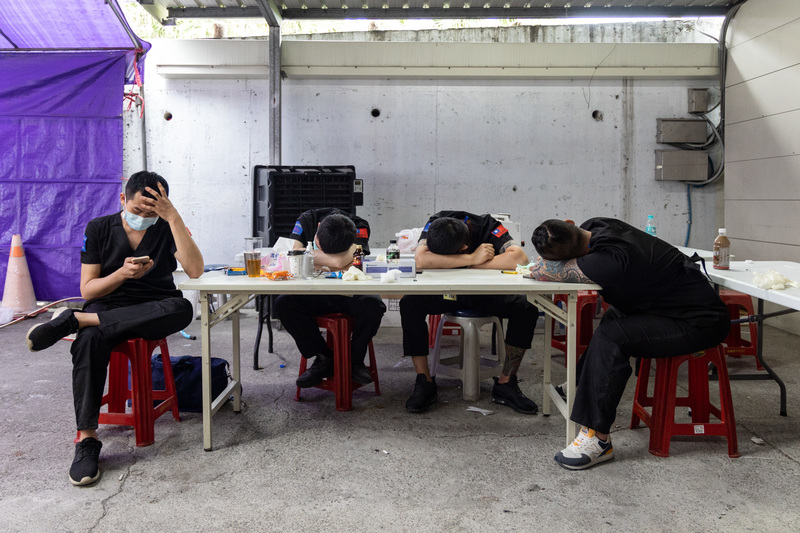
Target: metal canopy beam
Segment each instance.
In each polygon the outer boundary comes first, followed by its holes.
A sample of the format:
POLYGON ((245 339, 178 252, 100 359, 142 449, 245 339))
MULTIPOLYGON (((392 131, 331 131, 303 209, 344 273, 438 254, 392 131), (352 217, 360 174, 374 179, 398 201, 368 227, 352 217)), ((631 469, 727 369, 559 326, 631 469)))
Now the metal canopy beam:
POLYGON ((668 18, 691 17, 725 16, 728 10, 727 6, 695 6, 605 7, 599 6, 568 8, 517 8, 489 7, 459 8, 357 9, 328 8, 296 9, 277 10, 272 1, 266 0, 258 0, 260 7, 244 7, 168 8, 169 18, 264 18, 271 26, 280 25, 280 18, 292 20, 307 19, 454 19, 499 18, 582 18, 586 17, 609 18, 664 17, 668 18), (272 9, 267 10, 262 4, 267 5, 272 9))
POLYGON ((282 17, 279 10, 272 0, 256 0, 257 5, 260 12, 263 17, 268 23, 270 27, 281 27, 282 17))

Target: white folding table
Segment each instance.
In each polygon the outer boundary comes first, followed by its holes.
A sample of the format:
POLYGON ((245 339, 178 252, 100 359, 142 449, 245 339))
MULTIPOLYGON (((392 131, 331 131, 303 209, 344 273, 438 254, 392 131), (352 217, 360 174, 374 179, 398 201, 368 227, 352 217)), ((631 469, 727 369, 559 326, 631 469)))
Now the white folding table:
POLYGON ((378 279, 366 281, 346 281, 321 277, 309 280, 272 281, 265 278, 251 278, 243 276, 227 276, 220 272, 205 273, 199 278, 181 282, 179 289, 198 291, 201 310, 203 399, 203 444, 206 451, 212 449, 212 417, 229 396, 233 394, 233 409, 238 413, 241 409, 240 343, 239 310, 258 294, 332 294, 341 295, 374 294, 397 296, 416 294, 488 295, 497 294, 523 294, 546 315, 544 347, 545 346, 543 415, 549 415, 551 399, 566 420, 566 433, 565 442, 569 443, 575 436, 575 424, 569 420, 575 388, 576 305, 578 290, 599 290, 598 284, 542 282, 494 270, 467 269, 427 270, 413 278, 402 278, 394 283, 380 283, 378 279), (232 381, 216 399, 211 397, 210 361, 211 356, 211 328, 229 316, 232 324, 232 381), (550 380, 550 343, 552 318, 565 325, 567 338, 567 402, 561 399, 550 380), (209 303, 213 294, 227 294, 231 296, 225 304, 212 312, 209 303), (567 306, 563 309, 553 303, 552 294, 567 294, 567 306))
POLYGON ((769 365, 763 360, 763 323, 765 319, 793 312, 800 311, 800 289, 790 288, 781 290, 763 289, 756 286, 753 280, 755 272, 762 273, 773 270, 794 281, 800 281, 800 263, 785 261, 732 261, 729 270, 723 270, 713 269, 709 264, 708 273, 714 283, 720 286, 742 292, 758 299, 756 315, 748 319, 757 323, 758 340, 757 345, 757 358, 767 372, 767 376, 760 374, 733 375, 730 379, 772 379, 779 385, 780 393, 780 416, 786 416, 786 391, 785 384, 769 365), (766 314, 764 312, 764 301, 782 306, 789 309, 766 314))

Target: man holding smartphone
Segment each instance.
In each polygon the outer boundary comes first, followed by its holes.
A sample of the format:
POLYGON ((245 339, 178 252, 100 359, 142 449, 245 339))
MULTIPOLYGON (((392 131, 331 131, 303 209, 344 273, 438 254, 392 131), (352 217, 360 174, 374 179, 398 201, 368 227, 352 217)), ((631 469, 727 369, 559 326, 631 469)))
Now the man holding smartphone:
POLYGON ((67 310, 46 323, 36 325, 26 334, 30 351, 44 350, 71 333, 78 333, 71 347, 73 362, 73 396, 79 440, 69 475, 72 485, 86 485, 99 479, 98 459, 102 444, 97 438, 98 419, 111 351, 120 342, 134 338, 161 339, 188 326, 193 318, 193 307, 174 286, 173 275, 179 261, 189 278, 198 278, 203 272, 203 257, 184 224, 179 212, 168 198, 168 184, 164 178, 153 172, 142 171, 132 175, 120 197, 123 211, 94 219, 88 223, 81 252, 81 295, 87 301, 81 311, 67 310))

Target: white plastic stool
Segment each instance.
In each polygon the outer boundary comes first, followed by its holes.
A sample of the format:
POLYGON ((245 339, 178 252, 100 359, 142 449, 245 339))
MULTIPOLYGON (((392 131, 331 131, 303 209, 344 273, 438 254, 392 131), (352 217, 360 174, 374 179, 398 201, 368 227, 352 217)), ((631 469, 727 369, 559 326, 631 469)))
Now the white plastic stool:
POLYGON ((436 376, 437 371, 446 376, 458 378, 462 381, 463 399, 473 401, 480 399, 480 381, 499 374, 506 357, 502 324, 498 317, 491 316, 468 310, 461 310, 451 313, 445 313, 440 321, 437 330, 433 355, 430 361, 430 372, 432 376, 436 376), (459 355, 440 360, 440 354, 442 331, 445 322, 451 322, 459 325, 462 329, 461 340, 461 349, 459 355), (495 324, 497 359, 480 358, 480 346, 479 331, 481 327, 488 324, 495 324))

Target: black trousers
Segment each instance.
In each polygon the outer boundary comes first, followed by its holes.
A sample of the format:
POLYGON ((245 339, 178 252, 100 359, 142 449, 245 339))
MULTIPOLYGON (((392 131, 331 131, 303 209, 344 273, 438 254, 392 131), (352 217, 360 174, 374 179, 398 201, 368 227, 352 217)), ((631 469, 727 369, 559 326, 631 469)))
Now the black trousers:
POLYGON ((158 340, 183 329, 190 324, 193 318, 192 304, 184 298, 174 297, 161 300, 122 306, 116 306, 101 302, 93 302, 84 307, 83 311, 98 314, 100 325, 87 327, 80 329, 71 347, 73 366, 73 391, 77 430, 98 429, 98 420, 111 352, 116 345, 125 340, 136 338, 143 338, 149 340, 158 340))
POLYGON ((530 349, 538 315, 538 309, 528 301, 526 297, 518 295, 458 295, 456 300, 446 300, 440 295, 409 295, 402 298, 400 303, 404 356, 427 356, 429 352, 427 316, 439 314, 465 309, 472 310, 508 319, 505 341, 508 345, 524 349, 530 349))
POLYGON ((585 352, 578 362, 577 388, 571 418, 574 422, 603 433, 609 433, 616 416, 616 411, 632 371, 630 357, 662 358, 683 355, 716 346, 726 337, 730 326, 730 319, 725 311, 711 317, 712 326, 699 326, 684 320, 677 320, 655 315, 638 315, 626 316, 611 306, 605 313, 585 352))
POLYGON ((280 295, 274 302, 276 313, 285 328, 293 338, 302 356, 308 359, 320 354, 328 354, 329 350, 316 322, 316 317, 334 313, 342 313, 352 316, 354 320, 351 341, 351 361, 357 363, 364 361, 369 342, 377 332, 386 309, 385 305, 378 295, 337 296, 317 295, 280 295))

